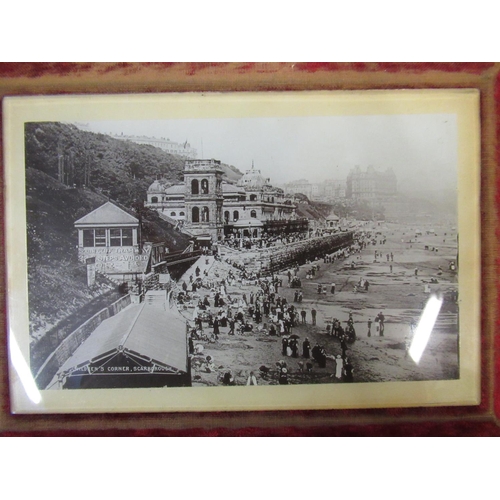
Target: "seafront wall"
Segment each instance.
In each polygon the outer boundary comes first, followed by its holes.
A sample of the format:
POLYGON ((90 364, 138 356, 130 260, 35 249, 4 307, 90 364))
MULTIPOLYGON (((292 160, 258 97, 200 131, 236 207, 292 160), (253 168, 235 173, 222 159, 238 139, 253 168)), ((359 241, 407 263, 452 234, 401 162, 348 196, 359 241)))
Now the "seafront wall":
POLYGON ((330 235, 312 238, 296 242, 290 244, 263 249, 258 249, 247 251, 240 251, 221 247, 220 252, 221 258, 250 274, 255 273, 266 275, 297 265, 301 265, 316 258, 339 251, 353 244, 353 232, 349 231, 330 235))

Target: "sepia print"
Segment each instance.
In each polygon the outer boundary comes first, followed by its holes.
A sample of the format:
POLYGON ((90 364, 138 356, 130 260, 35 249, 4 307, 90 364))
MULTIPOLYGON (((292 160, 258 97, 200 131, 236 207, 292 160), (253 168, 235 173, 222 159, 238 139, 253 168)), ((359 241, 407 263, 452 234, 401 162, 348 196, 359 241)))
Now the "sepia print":
POLYGON ((479 403, 478 283, 479 267, 478 99, 475 91, 464 91, 213 94, 23 98, 6 99, 4 106, 7 178, 11 383, 14 412, 156 411, 370 407, 479 403))

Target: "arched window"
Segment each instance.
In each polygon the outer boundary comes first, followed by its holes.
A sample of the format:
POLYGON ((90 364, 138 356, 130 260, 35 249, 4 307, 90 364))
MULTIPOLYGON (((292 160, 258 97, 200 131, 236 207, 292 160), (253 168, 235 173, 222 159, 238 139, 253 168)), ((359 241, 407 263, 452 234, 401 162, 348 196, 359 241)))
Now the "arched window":
POLYGON ((191 183, 191 193, 197 195, 195 194, 199 194, 199 183, 197 179, 193 179, 191 183))
POLYGON ((158 203, 158 197, 154 196, 156 197, 152 197, 151 199, 151 203, 158 203))
POLYGON ((203 179, 201 182, 201 193, 204 194, 208 194, 209 190, 209 184, 207 179, 203 179))
POLYGON ((176 216, 176 212, 171 212, 170 215, 171 217, 175 217, 176 216))
POLYGON ((202 209, 201 218, 202 222, 209 222, 209 208, 205 206, 202 209))
POLYGON ((197 207, 193 207, 192 210, 192 222, 195 223, 199 222, 200 218, 199 212, 199 208, 197 207))
POLYGON ((239 217, 239 213, 238 211, 234 211, 233 214, 233 221, 238 221, 239 217))
POLYGON ((257 216, 257 214, 255 210, 252 210, 250 214, 251 218, 256 218, 257 216))
POLYGON ((257 201, 257 195, 253 194, 251 194, 250 197, 250 201, 257 201))
POLYGON ((229 211, 225 211, 224 214, 224 220, 227 225, 229 223, 230 213, 229 211))
POLYGON ((179 214, 179 216, 185 216, 185 212, 183 211, 182 210, 179 214))

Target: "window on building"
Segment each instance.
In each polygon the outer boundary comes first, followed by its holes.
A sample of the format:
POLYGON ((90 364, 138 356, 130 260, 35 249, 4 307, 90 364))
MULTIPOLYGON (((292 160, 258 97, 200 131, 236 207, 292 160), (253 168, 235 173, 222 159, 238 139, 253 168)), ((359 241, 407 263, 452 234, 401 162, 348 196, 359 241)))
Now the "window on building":
POLYGON ((158 197, 152 197, 151 199, 151 203, 158 203, 158 197))
POLYGON ((229 211, 225 211, 224 214, 224 219, 226 224, 228 224, 229 223, 230 213, 229 211))
POLYGON ((130 227, 126 229, 122 229, 122 246, 132 246, 133 244, 133 231, 130 227))
POLYGON ((255 210, 252 210, 250 213, 251 218, 256 218, 257 216, 257 214, 255 210))
POLYGON ((84 247, 102 247, 106 246, 106 229, 89 229, 87 230, 83 230, 83 241, 84 247))
POLYGON ((200 220, 200 215, 199 208, 197 207, 193 207, 192 212, 192 222, 194 223, 198 223, 200 220))
POLYGON ((250 196, 250 201, 257 201, 257 195, 253 194, 251 195, 250 196))
POLYGON ((175 217, 176 216, 176 212, 171 212, 170 215, 171 217, 175 217))
POLYGON ((94 230, 90 229, 91 230, 83 230, 83 246, 86 247, 94 247, 94 230))
POLYGON ((95 237, 94 235, 95 241, 95 246, 98 247, 102 247, 106 246, 106 230, 104 229, 95 229, 95 237))
POLYGON ((209 208, 205 206, 205 207, 202 208, 202 212, 201 216, 202 222, 209 222, 209 208))
POLYGON ((127 246, 132 246, 133 242, 132 237, 132 229, 125 228, 123 229, 110 229, 110 246, 114 247, 127 246))
POLYGON ((238 221, 239 217, 239 213, 238 211, 234 211, 233 214, 233 221, 238 221))
POLYGON ((182 210, 179 214, 179 216, 185 216, 185 212, 183 211, 182 210))
POLYGON ((209 190, 209 184, 207 179, 203 179, 201 182, 201 193, 204 194, 208 194, 209 190))
POLYGON ((195 194, 199 194, 199 183, 197 179, 193 179, 191 183, 191 193, 197 195, 195 194))

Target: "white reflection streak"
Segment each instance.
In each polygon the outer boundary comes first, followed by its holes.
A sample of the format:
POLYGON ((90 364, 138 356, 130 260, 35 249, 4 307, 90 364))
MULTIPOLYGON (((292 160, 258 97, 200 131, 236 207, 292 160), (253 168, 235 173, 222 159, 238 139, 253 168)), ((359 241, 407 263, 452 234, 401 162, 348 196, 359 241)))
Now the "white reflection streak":
POLYGON ((418 364, 430 338, 430 335, 433 329, 443 302, 443 298, 432 294, 429 298, 422 314, 410 347, 409 352, 410 357, 418 364))
POLYGON ((12 363, 29 398, 34 404, 39 404, 41 400, 41 395, 34 381, 33 377, 17 342, 12 334, 10 336, 10 354, 12 363))

